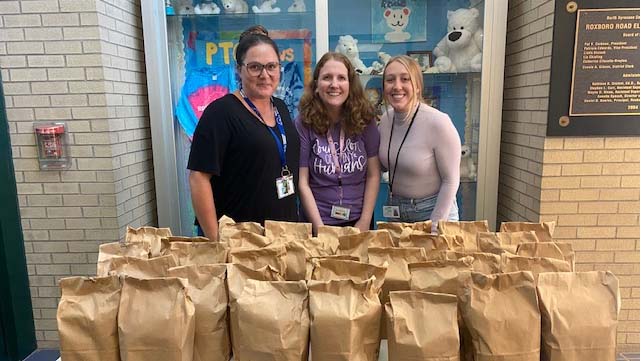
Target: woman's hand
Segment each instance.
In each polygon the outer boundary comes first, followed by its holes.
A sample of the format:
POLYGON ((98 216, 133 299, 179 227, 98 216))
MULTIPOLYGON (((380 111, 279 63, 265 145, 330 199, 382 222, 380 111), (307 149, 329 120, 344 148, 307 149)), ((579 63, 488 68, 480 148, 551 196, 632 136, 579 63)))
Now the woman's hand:
POLYGON ((365 220, 362 218, 355 223, 355 227, 359 229, 361 232, 365 232, 370 230, 370 222, 372 221, 365 220))
POLYGON ((189 175, 189 180, 192 202, 196 217, 201 228, 202 228, 205 235, 211 241, 218 241, 218 224, 213 195, 213 190, 210 181, 212 175, 207 173, 192 170, 189 175))

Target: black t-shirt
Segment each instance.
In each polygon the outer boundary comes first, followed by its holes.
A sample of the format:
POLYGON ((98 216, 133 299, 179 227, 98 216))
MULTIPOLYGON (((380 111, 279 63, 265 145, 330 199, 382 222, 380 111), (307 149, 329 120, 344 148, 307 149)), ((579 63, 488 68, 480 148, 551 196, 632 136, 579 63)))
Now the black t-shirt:
MULTIPOLYGON (((238 222, 252 221, 262 223, 266 220, 298 221, 297 202, 297 194, 278 199, 276 187, 276 179, 281 176, 281 163, 277 144, 268 127, 253 115, 234 94, 228 94, 207 106, 195 130, 188 163, 188 169, 212 174, 211 183, 213 190, 217 216, 227 215, 238 222)), ((296 189, 298 185, 299 157, 300 143, 297 132, 284 102, 274 97, 274 103, 280 114, 284 125, 287 142, 286 160, 288 168, 293 175, 296 189)), ((279 135, 278 127, 273 127, 274 132, 279 135)))

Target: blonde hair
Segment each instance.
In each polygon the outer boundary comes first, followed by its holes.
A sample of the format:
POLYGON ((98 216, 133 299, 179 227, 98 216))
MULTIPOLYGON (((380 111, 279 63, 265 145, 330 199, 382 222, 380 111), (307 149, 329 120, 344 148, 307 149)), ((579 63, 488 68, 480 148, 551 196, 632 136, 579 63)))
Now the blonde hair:
MULTIPOLYGON (((408 73, 414 92, 410 95, 409 109, 412 110, 416 108, 420 103, 423 103, 423 88, 424 84, 423 79, 423 75, 421 67, 415 59, 406 55, 399 55, 391 58, 386 65, 383 72, 383 88, 385 88, 385 75, 390 64, 397 62, 404 66, 408 73)), ((412 117, 412 112, 410 111, 403 120, 406 121, 412 117)), ((386 106, 390 106, 385 96, 383 102, 386 106)))

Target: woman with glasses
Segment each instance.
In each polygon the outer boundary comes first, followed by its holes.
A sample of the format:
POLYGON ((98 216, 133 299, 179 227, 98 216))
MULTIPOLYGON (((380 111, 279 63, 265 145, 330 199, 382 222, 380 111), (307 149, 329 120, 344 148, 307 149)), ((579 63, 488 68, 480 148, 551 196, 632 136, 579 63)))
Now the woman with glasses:
POLYGON ((422 102, 423 76, 420 65, 412 58, 404 55, 393 57, 387 64, 383 73, 383 90, 385 102, 390 106, 382 116, 379 126, 381 137, 379 156, 383 167, 389 170, 389 196, 387 204, 383 208, 383 214, 391 221, 416 222, 430 219, 434 222, 432 231, 436 231, 438 220, 458 221, 458 210, 456 202, 456 194, 459 186, 461 149, 460 137, 449 116, 433 108, 422 102))
POLYGON ((236 51, 237 74, 240 80, 240 90, 217 99, 206 108, 195 130, 188 165, 192 200, 197 222, 203 235, 214 241, 218 238, 218 219, 224 214, 239 222, 250 221, 262 223, 266 220, 298 221, 296 190, 298 178, 299 140, 285 102, 272 96, 280 82, 279 49, 262 26, 255 26, 248 29, 241 35, 236 51))
POLYGON ((380 181, 380 167, 378 158, 379 136, 375 120, 376 115, 375 110, 366 97, 357 74, 348 58, 339 53, 330 52, 323 55, 317 64, 311 81, 306 87, 300 103, 300 116, 295 122, 301 141, 299 190, 304 213, 316 232, 319 225, 354 226, 364 231, 369 230, 380 181))

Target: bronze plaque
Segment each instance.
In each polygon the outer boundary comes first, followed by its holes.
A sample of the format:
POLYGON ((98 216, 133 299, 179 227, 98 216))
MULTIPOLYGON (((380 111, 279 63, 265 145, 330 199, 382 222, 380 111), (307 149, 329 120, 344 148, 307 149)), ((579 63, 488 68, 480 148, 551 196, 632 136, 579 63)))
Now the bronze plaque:
POLYGON ((569 113, 571 117, 608 115, 639 115, 639 91, 640 87, 639 68, 639 45, 640 17, 638 8, 615 8, 613 9, 580 9, 577 13, 569 113))

